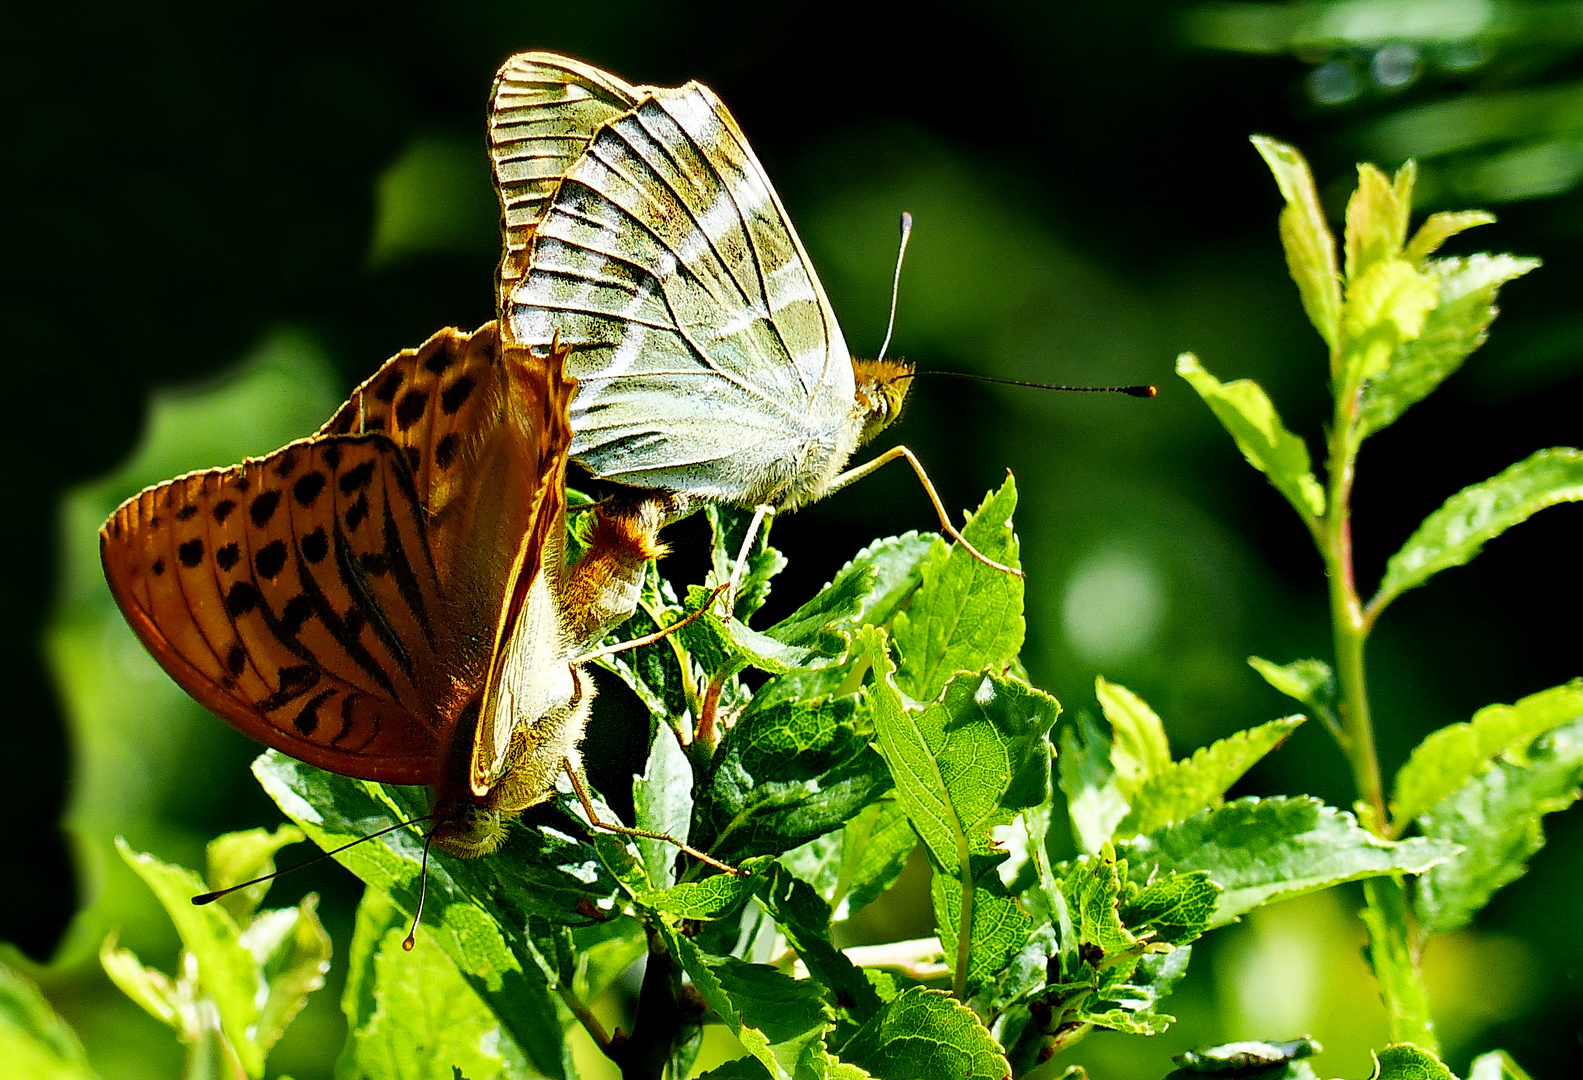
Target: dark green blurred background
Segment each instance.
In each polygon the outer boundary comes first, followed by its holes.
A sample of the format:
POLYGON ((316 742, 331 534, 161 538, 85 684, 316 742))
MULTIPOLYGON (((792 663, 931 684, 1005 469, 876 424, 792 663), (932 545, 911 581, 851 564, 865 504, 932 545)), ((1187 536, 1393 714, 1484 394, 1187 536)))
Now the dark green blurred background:
MULTIPOLYGON (((8 12, 0 62, 5 108, 3 316, 10 338, 3 634, 8 699, 0 786, 20 812, 0 850, 0 938, 55 966, 34 976, 83 1035, 105 1078, 171 1075, 179 1065, 173 1039, 109 989, 91 955, 106 928, 168 970, 176 946, 148 896, 109 860, 110 836, 192 865, 215 833, 279 820, 244 769, 256 747, 182 703, 134 649, 98 584, 93 529, 137 485, 270 449, 317 426, 348 387, 443 325, 475 326, 491 317, 497 234, 484 147, 484 107, 495 67, 514 50, 554 48, 643 83, 712 85, 748 133, 805 240, 855 350, 870 354, 882 337, 898 213, 917 217, 892 350, 931 367, 1049 382, 1158 382, 1158 401, 1059 395, 923 378, 895 435, 920 453, 949 507, 971 506, 1011 467, 1023 497, 1017 520, 1029 575, 1027 668, 1072 711, 1090 706, 1095 673, 1128 684, 1162 712, 1178 753, 1288 710, 1243 661, 1329 654, 1323 583, 1304 531, 1170 370, 1184 348, 1222 378, 1256 376, 1316 449, 1326 411, 1322 344, 1305 323, 1275 237, 1277 194, 1246 136, 1268 132, 1307 151, 1325 196, 1339 209, 1356 159, 1424 164, 1419 210, 1486 205, 1501 217, 1455 247, 1542 256, 1546 267, 1509 287, 1491 341, 1449 385, 1365 449, 1357 495, 1358 562, 1366 587, 1412 527, 1447 495, 1546 445, 1577 445, 1583 372, 1583 6, 1443 0, 1333 5, 697 3, 110 4, 88 0, 8 12), (168 406, 161 438, 146 444, 152 391, 196 384, 228 386, 228 412, 168 406)), ((1395 607, 1371 644, 1372 681, 1387 771, 1429 730, 1579 674, 1582 507, 1553 509, 1395 607)), ((1172 1007, 1183 1023, 1158 1041, 1093 1038, 1074 1056, 1103 1077, 1162 1075, 1170 1052, 1214 1038, 1316 1034, 1332 1048, 1319 1071, 1363 1076, 1384 1024, 1357 955, 1356 897, 1343 891, 1284 905, 1209 939, 1172 1007)), ((1468 932, 1437 943, 1426 961, 1452 1065, 1502 1045, 1542 1077, 1583 1069, 1583 831, 1576 813, 1550 819, 1551 844, 1468 932)), ((776 524, 773 539, 792 559, 763 618, 787 612, 870 538, 934 524, 917 482, 898 466, 776 524)), ((1309 725, 1247 782, 1246 792, 1306 791, 1349 804, 1343 760, 1318 725, 1309 725)), ((308 1011, 271 1064, 302 1080, 326 1075, 339 1038, 333 989, 308 1011)), ((344 874, 324 868, 278 886, 279 903, 316 888, 343 953, 357 890, 344 874)), ((926 933, 906 912, 867 912, 855 934, 926 933)), ((680 567, 699 537, 682 529, 680 567)))

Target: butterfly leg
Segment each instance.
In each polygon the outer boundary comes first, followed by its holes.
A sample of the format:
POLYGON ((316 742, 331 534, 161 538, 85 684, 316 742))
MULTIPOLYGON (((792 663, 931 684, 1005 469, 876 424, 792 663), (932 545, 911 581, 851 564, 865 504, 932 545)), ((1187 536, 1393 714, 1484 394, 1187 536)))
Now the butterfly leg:
POLYGON ((775 512, 775 507, 768 505, 760 505, 755 508, 755 513, 745 534, 729 580, 723 607, 724 618, 729 619, 733 617, 737 592, 740 587, 746 564, 754 542, 766 518, 775 512))
POLYGON ((837 476, 825 491, 826 495, 835 492, 875 471, 885 463, 904 457, 916 473, 936 511, 944 532, 963 547, 974 559, 993 569, 1020 577, 1026 577, 1022 570, 1002 564, 980 553, 953 525, 936 490, 916 456, 906 446, 896 446, 870 461, 837 476))
POLYGON ((701 861, 722 871, 739 876, 748 876, 744 871, 714 858, 667 834, 637 829, 601 820, 588 794, 580 774, 580 766, 574 765, 571 759, 564 759, 562 764, 570 780, 575 793, 593 827, 622 835, 671 843, 684 852, 701 861))

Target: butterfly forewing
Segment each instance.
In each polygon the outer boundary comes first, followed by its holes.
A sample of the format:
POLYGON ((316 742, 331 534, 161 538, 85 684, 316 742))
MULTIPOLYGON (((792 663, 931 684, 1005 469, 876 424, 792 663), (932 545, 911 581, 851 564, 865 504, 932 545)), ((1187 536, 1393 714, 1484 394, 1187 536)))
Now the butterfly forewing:
POLYGON ((577 348, 568 364, 581 386, 573 403, 574 455, 600 476, 735 501, 780 501, 793 478, 809 472, 808 459, 853 449, 835 445, 853 406, 852 361, 810 263, 756 157, 720 101, 706 87, 690 84, 677 90, 649 91, 633 108, 602 125, 562 180, 532 239, 527 275, 510 290, 504 312, 511 336, 527 345, 546 346, 556 337, 577 348))

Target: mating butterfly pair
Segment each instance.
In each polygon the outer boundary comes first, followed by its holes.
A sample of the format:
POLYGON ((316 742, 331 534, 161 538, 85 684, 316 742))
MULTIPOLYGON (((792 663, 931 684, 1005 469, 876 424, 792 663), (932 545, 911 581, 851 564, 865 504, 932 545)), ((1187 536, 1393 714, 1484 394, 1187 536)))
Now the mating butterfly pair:
POLYGON ((458 855, 483 855, 499 844, 504 815, 548 799, 561 767, 573 773, 593 691, 579 655, 632 612, 645 561, 659 551, 658 528, 700 500, 776 509, 795 507, 836 489, 905 449, 843 474, 852 451, 899 413, 912 371, 905 364, 853 360, 810 261, 754 153, 718 97, 696 82, 674 90, 637 86, 553 53, 521 53, 502 66, 491 100, 490 141, 506 236, 498 287, 501 319, 468 336, 450 329, 387 362, 317 435, 240 466, 192 474, 146 490, 116 510, 102 530, 102 557, 113 594, 141 640, 188 693, 249 736, 344 776, 436 788, 436 843, 458 855), (647 492, 601 513, 593 546, 575 567, 564 567, 565 467, 569 455, 595 474, 647 492))

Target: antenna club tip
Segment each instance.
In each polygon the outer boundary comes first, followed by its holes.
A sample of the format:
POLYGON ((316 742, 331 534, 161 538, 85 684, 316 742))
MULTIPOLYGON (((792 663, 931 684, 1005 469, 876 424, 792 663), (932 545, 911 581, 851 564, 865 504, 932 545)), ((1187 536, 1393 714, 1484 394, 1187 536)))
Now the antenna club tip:
POLYGON ((901 228, 904 233, 910 231, 913 225, 913 217, 909 211, 903 211, 901 215, 901 228))
POLYGON ((1158 392, 1158 388, 1153 385, 1145 385, 1129 388, 1127 392, 1137 397, 1146 398, 1152 398, 1157 396, 1158 392))
POLYGON ((415 934, 410 934, 402 941, 402 947, 404 951, 411 952, 415 946, 415 934))
POLYGON ((210 892, 191 897, 191 903, 195 906, 204 906, 218 899, 222 894, 219 892, 210 892))

